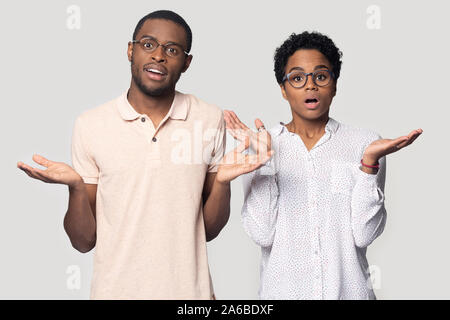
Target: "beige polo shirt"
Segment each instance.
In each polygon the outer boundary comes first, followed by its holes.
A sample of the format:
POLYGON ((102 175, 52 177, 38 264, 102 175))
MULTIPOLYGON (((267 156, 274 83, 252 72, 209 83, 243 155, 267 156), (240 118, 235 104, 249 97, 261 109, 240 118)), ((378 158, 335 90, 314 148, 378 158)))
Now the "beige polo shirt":
POLYGON ((213 289, 208 265, 203 213, 202 194, 206 173, 217 171, 217 163, 222 158, 225 148, 225 128, 223 114, 219 107, 206 103, 192 95, 176 92, 173 103, 167 115, 156 129, 148 115, 138 114, 129 103, 125 93, 116 99, 81 114, 77 119, 74 127, 72 145, 72 160, 74 168, 82 177, 85 183, 97 184, 96 216, 97 228, 97 239, 94 257, 94 269, 91 287, 91 299, 212 299, 213 289))

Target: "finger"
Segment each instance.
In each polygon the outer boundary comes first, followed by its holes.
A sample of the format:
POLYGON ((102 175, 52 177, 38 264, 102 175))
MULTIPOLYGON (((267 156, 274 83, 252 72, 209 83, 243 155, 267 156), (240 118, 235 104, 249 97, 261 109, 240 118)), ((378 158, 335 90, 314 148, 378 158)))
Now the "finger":
POLYGON ((226 121, 226 128, 235 139, 239 139, 240 136, 242 136, 241 129, 236 125, 235 124, 233 120, 232 121, 228 115, 225 121, 226 121))
POLYGON ((413 143, 421 134, 421 132, 419 133, 420 132, 416 132, 413 136, 413 137, 409 139, 409 140, 405 146, 407 146, 413 143))
POLYGON ((33 169, 32 167, 22 162, 18 162, 17 164, 18 168, 23 170, 25 169, 29 171, 32 171, 33 169))
POLYGON ((229 118, 231 118, 229 114, 229 111, 225 110, 224 109, 223 116, 224 114, 224 119, 227 125, 231 124, 231 119, 229 118))
POLYGON ((47 179, 43 177, 42 177, 35 172, 33 168, 30 167, 30 169, 26 168, 23 169, 27 174, 29 176, 32 178, 39 180, 41 180, 45 182, 48 182, 46 181, 47 179))
POLYGON ((247 135, 242 129, 228 129, 227 127, 227 131, 232 135, 234 139, 241 141, 244 141, 245 138, 248 137, 248 133, 247 135))
POLYGON ((34 161, 40 165, 46 167, 50 166, 53 162, 40 155, 36 154, 32 156, 33 161, 34 161))
POLYGON ((48 179, 51 178, 48 175, 48 170, 44 170, 37 168, 33 168, 33 172, 45 177, 48 179))
POLYGON ((31 174, 30 171, 24 168, 20 168, 22 171, 26 173, 29 177, 34 178, 31 174))
POLYGON ((241 129, 245 130, 249 130, 249 128, 243 123, 242 123, 235 113, 232 110, 230 113, 235 122, 235 124, 241 128, 241 129))
POLYGON ((35 170, 34 171, 34 176, 35 176, 40 180, 44 182, 51 183, 53 183, 53 180, 49 179, 46 175, 42 174, 43 173, 35 170))
POLYGON ((393 148, 396 149, 401 148, 401 146, 405 144, 409 139, 408 136, 402 136, 395 139, 392 139, 389 144, 388 143, 389 148, 393 148))
POLYGON ((236 122, 235 118, 233 117, 231 112, 228 112, 227 116, 229 123, 228 121, 229 126, 233 129, 239 129, 240 127, 236 122))
POLYGON ((418 129, 411 131, 408 135, 409 138, 411 138, 417 134, 423 133, 421 132, 424 130, 420 129, 418 129))
POLYGON ((264 127, 265 129, 265 127, 262 121, 258 118, 256 119, 255 120, 255 126, 258 131, 260 129, 258 128, 264 127))
POLYGON ((397 150, 401 149, 407 145, 410 139, 407 139, 403 141, 394 146, 395 149, 397 150))
POLYGON ((225 125, 226 123, 226 129, 234 129, 234 127, 231 120, 229 115, 224 115, 225 125))
POLYGON ((421 133, 422 132, 418 130, 414 130, 407 136, 407 140, 397 145, 397 149, 400 149, 405 147, 411 144, 421 133))

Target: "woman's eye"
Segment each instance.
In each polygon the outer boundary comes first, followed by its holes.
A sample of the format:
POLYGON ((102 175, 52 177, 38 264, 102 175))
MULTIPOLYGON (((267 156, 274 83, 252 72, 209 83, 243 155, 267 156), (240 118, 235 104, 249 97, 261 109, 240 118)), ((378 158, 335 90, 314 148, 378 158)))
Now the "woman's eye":
POLYGON ((316 78, 317 80, 322 81, 326 80, 327 79, 326 75, 322 74, 319 74, 316 78))

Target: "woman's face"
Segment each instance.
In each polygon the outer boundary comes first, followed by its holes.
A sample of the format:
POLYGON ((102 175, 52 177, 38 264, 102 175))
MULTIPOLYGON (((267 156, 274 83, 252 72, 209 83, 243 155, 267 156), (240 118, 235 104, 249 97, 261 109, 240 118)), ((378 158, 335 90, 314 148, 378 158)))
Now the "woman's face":
MULTIPOLYGON (((289 102, 293 113, 295 113, 300 117, 307 120, 316 120, 328 114, 331 103, 336 91, 336 82, 332 77, 326 86, 317 86, 312 79, 312 75, 308 75, 306 84, 301 88, 295 88, 286 80, 280 85, 283 97, 289 102)), ((332 71, 331 65, 326 57, 322 53, 315 49, 300 49, 295 52, 288 60, 285 71, 285 75, 296 70, 306 73, 311 73, 318 70, 325 70, 332 71)), ((294 81, 300 81, 301 77, 297 77, 294 81)), ((317 81, 320 85, 319 79, 323 79, 319 77, 317 81)))

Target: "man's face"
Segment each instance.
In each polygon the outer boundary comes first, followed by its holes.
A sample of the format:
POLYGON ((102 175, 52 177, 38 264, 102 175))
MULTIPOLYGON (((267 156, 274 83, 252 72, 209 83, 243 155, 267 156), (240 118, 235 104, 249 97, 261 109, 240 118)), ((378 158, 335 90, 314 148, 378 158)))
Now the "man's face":
MULTIPOLYGON (((332 78, 328 85, 322 87, 315 84, 311 75, 307 77, 307 83, 301 88, 294 88, 287 80, 280 85, 283 97, 288 101, 293 111, 299 116, 304 119, 311 120, 316 120, 327 114, 333 98, 336 92, 336 82, 332 78)), ((327 70, 332 71, 331 65, 326 57, 316 49, 300 49, 293 54, 288 60, 286 67, 285 74, 289 73, 293 70, 297 70, 309 73, 319 70, 327 70)))
MULTIPOLYGON (((157 47, 152 53, 144 50, 138 42, 134 44, 130 42, 128 45, 128 58, 131 63, 132 80, 143 93, 152 96, 160 96, 171 92, 175 89, 175 85, 181 74, 186 71, 189 66, 192 59, 191 55, 187 56, 183 53, 176 57, 167 56, 162 46, 157 47)), ((180 45, 185 52, 187 49, 186 33, 183 27, 171 21, 162 19, 148 19, 143 25, 136 36, 136 40, 140 40, 145 37, 151 37, 157 40, 161 44, 175 43, 180 45)))

